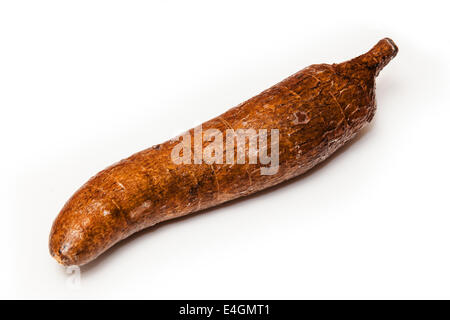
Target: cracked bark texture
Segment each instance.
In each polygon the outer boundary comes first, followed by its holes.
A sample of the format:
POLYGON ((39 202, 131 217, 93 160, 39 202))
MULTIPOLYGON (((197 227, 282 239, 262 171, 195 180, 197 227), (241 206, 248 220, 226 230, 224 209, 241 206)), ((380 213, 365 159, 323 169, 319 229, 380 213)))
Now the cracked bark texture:
MULTIPOLYGON (((171 150, 180 141, 173 139, 135 154, 103 170, 89 180, 68 200, 55 220, 51 229, 49 245, 51 255, 62 265, 82 265, 92 260, 119 241, 138 231, 163 221, 186 215, 204 209, 262 190, 304 173, 325 159, 348 141, 372 119, 376 110, 375 91, 375 78, 383 67, 397 54, 398 49, 392 40, 385 38, 377 43, 369 52, 346 62, 338 64, 318 64, 309 66, 270 88, 213 119, 202 124, 203 131, 214 128, 224 133, 226 129, 279 129, 279 171, 273 175, 260 175, 261 164, 212 164, 174 164, 171 159, 171 150)), ((204 141, 203 148, 209 143, 204 141)), ((192 128, 189 133, 194 136, 192 128)))

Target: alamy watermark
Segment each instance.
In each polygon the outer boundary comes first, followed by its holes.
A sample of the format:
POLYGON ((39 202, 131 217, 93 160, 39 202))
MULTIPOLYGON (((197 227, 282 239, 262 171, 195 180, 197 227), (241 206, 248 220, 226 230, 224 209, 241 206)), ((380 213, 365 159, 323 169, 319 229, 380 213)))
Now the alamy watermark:
POLYGON ((261 175, 272 175, 277 173, 279 168, 279 129, 270 129, 270 155, 268 144, 268 129, 261 129, 257 130, 253 129, 227 129, 224 133, 217 129, 212 129, 202 130, 202 125, 194 128, 193 139, 189 131, 175 139, 178 141, 181 137, 181 141, 172 149, 171 156, 172 161, 176 164, 227 164, 231 165, 238 164, 245 164, 248 159, 248 164, 258 164, 258 158, 261 165, 260 171, 261 175), (208 142, 210 143, 203 148, 203 142, 208 142), (248 140, 248 153, 246 148, 248 140), (192 151, 192 140, 194 141, 192 151))
POLYGON ((68 288, 72 290, 81 288, 81 271, 79 266, 73 265, 71 266, 65 267, 65 272, 69 275, 67 279, 66 280, 66 284, 68 288))

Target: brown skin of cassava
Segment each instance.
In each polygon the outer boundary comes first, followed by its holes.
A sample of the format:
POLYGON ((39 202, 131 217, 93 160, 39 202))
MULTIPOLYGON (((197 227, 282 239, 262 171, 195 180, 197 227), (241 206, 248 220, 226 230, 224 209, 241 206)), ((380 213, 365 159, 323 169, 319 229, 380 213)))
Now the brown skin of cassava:
MULTIPOLYGON (((375 78, 379 72, 397 53, 398 49, 392 40, 385 38, 367 53, 349 61, 338 64, 323 64, 311 65, 236 107, 213 119, 202 124, 203 131, 214 127, 224 133, 228 129, 269 129, 279 129, 279 171, 273 175, 261 175, 259 168, 268 166, 259 163, 255 164, 225 164, 175 164, 171 158, 172 149, 181 141, 174 139, 142 151, 107 168, 93 177, 72 196, 62 209, 52 226, 49 245, 51 255, 62 265, 82 265, 91 261, 116 243, 138 231, 163 221, 182 216, 260 191, 304 173, 328 157, 348 141, 372 119, 376 110, 375 91, 375 78)), ((194 137, 193 129, 188 132, 194 137)), ((211 142, 205 141, 204 148, 211 142)))

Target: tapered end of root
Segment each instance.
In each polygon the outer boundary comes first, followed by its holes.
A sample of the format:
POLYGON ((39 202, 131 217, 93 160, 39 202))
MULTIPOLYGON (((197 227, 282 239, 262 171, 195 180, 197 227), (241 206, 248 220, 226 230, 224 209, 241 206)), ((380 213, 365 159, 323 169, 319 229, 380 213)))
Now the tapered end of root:
POLYGON ((67 250, 67 245, 59 243, 59 239, 58 238, 51 235, 50 238, 49 243, 49 247, 50 255, 60 264, 64 266, 67 266, 76 265, 76 263, 70 259, 70 257, 63 252, 67 250))
POLYGON ((394 42, 394 41, 389 38, 384 38, 377 43, 373 48, 366 53, 354 59, 355 60, 366 65, 366 66, 375 70, 376 77, 382 69, 396 56, 398 52, 398 48, 394 42))

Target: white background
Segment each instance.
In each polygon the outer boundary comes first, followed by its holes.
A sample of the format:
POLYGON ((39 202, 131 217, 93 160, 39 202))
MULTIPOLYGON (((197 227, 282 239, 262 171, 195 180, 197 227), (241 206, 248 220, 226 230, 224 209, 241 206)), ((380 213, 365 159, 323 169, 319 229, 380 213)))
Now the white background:
POLYGON ((0 1, 1 204, 0 298, 190 298, 194 299, 239 298, 450 298, 449 133, 449 89, 450 25, 445 2, 361 1, 203 1, 0 1), (69 196, 97 171, 131 154, 168 139, 227 110, 310 64, 339 62, 361 54, 387 35, 400 47, 399 55, 383 70, 377 80, 378 113, 369 127, 352 143, 309 174, 273 190, 133 236, 82 269, 80 288, 70 288, 66 271, 49 256, 47 245, 51 223, 69 196))

